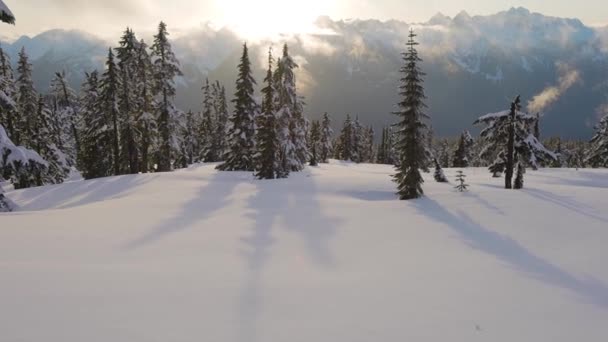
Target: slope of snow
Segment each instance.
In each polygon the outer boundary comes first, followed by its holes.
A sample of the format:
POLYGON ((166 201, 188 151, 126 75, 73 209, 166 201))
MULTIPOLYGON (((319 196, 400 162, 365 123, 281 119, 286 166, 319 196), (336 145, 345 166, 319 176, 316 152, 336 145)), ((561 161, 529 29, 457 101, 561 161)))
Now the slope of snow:
MULTIPOLYGON (((426 198, 413 201, 396 201, 389 166, 361 165, 334 162, 276 181, 256 181, 247 173, 219 173, 209 164, 174 173, 122 176, 16 191, 6 193, 23 210, 0 215, 0 332, 2 341, 92 342, 175 341, 294 341, 298 342, 411 341, 604 341, 608 335, 608 248, 608 215, 606 204, 608 192, 608 170, 544 170, 526 173, 526 190, 503 191, 501 179, 492 179, 486 169, 465 169, 471 191, 457 194, 451 184, 438 184, 427 173, 426 198)), ((453 181, 456 170, 446 169, 447 176, 453 181)))

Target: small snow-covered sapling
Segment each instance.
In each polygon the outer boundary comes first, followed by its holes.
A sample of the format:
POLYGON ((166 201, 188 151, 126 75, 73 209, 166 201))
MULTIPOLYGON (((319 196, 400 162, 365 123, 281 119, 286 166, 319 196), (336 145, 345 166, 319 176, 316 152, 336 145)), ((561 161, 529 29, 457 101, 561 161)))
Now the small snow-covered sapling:
POLYGON ((457 180, 458 184, 455 188, 456 189, 460 192, 462 192, 467 191, 469 186, 465 181, 466 176, 460 169, 458 172, 457 170, 456 182, 457 180))

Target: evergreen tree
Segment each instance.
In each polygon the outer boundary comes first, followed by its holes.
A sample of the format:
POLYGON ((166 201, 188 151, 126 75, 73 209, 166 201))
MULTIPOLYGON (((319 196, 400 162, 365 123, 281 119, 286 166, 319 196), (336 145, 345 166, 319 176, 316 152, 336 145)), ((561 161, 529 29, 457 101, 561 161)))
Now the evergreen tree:
POLYGON ((533 169, 537 169, 540 162, 552 161, 556 159, 555 154, 544 147, 544 145, 536 139, 531 131, 533 125, 536 120, 536 116, 521 112, 520 109, 520 99, 519 95, 511 104, 510 110, 485 115, 476 120, 474 124, 483 124, 487 126, 480 132, 480 139, 485 144, 480 154, 485 160, 492 154, 502 152, 505 160, 504 168, 505 176, 505 188, 512 189, 512 179, 516 161, 520 159, 525 160, 533 169))
POLYGON ((199 127, 199 133, 200 159, 206 162, 215 162, 219 161, 217 141, 216 135, 217 133, 216 123, 214 109, 215 96, 217 96, 216 92, 211 90, 208 79, 202 89, 203 91, 203 107, 202 116, 199 127))
POLYGON ((243 44, 243 51, 238 68, 238 78, 236 82, 236 90, 234 102, 235 108, 230 120, 231 126, 229 133, 229 149, 224 163, 218 166, 218 170, 229 171, 254 171, 254 166, 253 156, 255 146, 254 142, 255 134, 255 127, 254 122, 258 108, 253 96, 254 91, 253 87, 256 83, 252 75, 251 64, 249 59, 247 45, 243 44))
POLYGON ((36 151, 20 146, 16 146, 11 140, 2 125, 0 123, 0 177, 10 181, 16 189, 27 188, 27 187, 43 185, 43 180, 47 178, 47 168, 48 164, 36 151))
POLYGON ((153 67, 151 58, 147 51, 147 44, 141 39, 137 51, 137 73, 136 94, 137 120, 136 118, 137 125, 139 152, 141 159, 140 170, 147 173, 152 167, 151 149, 156 140, 157 132, 156 119, 154 113, 155 104, 153 95, 154 83, 153 67))
POLYGON ((434 160, 435 165, 435 169, 434 178, 437 182, 442 183, 448 182, 448 181, 437 159, 434 160))
POLYGON ((496 157, 495 161, 489 166, 489 170, 492 174, 494 178, 500 178, 505 169, 506 161, 506 160, 504 151, 500 151, 496 157))
POLYGON ((175 95, 175 85, 174 81, 175 77, 182 75, 178 61, 174 54, 170 43, 168 39, 168 34, 165 22, 161 22, 158 28, 158 32, 154 37, 154 41, 151 48, 153 61, 155 85, 154 92, 158 96, 157 105, 157 124, 160 138, 158 156, 158 171, 165 172, 171 170, 172 156, 172 150, 176 149, 176 142, 174 138, 171 134, 175 118, 179 114, 173 103, 173 98, 175 95))
POLYGON ((593 167, 608 167, 608 113, 600 121, 596 126, 596 132, 590 142, 591 144, 590 148, 585 159, 585 163, 587 163, 593 167))
POLYGON ((76 93, 70 86, 66 78, 65 71, 55 73, 55 76, 51 82, 51 94, 55 107, 55 117, 53 121, 56 131, 54 142, 58 148, 66 154, 68 163, 71 167, 77 163, 75 161, 80 147, 80 134, 79 129, 81 117, 80 119, 78 98, 76 93))
POLYGON ((220 85, 218 80, 214 85, 214 93, 215 95, 214 106, 216 121, 216 125, 214 134, 215 140, 214 146, 216 146, 217 154, 217 161, 225 160, 225 155, 228 149, 228 142, 227 138, 228 128, 228 112, 225 87, 220 85))
POLYGON ((180 152, 177 159, 177 164, 183 168, 185 168, 194 163, 197 143, 196 138, 197 132, 194 115, 192 111, 188 111, 185 115, 184 120, 180 128, 179 136, 180 144, 180 152))
POLYGON ((454 187, 458 190, 456 191, 462 192, 467 191, 469 186, 465 181, 466 175, 465 176, 462 170, 458 170, 457 172, 456 181, 459 183, 454 187))
POLYGON ((106 69, 101 78, 99 85, 99 108, 108 119, 110 123, 107 134, 111 137, 112 147, 112 155, 111 164, 113 167, 113 174, 118 176, 121 172, 120 167, 119 122, 119 107, 118 102, 119 80, 116 65, 114 61, 114 55, 110 47, 108 54, 108 57, 106 63, 106 69))
POLYGON ((449 143, 447 139, 446 139, 441 140, 441 141, 437 155, 441 164, 442 165, 446 167, 450 167, 450 150, 449 143))
POLYGON ((97 70, 86 74, 86 79, 82 87, 82 99, 81 97, 82 109, 83 131, 81 135, 80 167, 84 178, 89 179, 108 176, 112 174, 112 153, 113 149, 112 144, 112 121, 109 113, 103 112, 103 103, 101 100, 99 76, 97 70))
POLYGON ((134 174, 139 172, 139 152, 136 140, 138 132, 137 127, 138 108, 137 107, 137 90, 139 82, 137 78, 138 68, 138 48, 139 43, 131 29, 127 28, 120 40, 119 45, 116 49, 116 55, 118 70, 120 91, 118 93, 119 121, 121 149, 120 154, 120 169, 126 173, 134 174))
POLYGON ((310 156, 311 154, 310 161, 310 166, 317 166, 319 162, 319 153, 321 150, 321 126, 320 122, 315 120, 312 124, 310 132, 310 156))
POLYGON ((470 166, 470 149, 473 147, 474 141, 472 137, 469 132, 465 130, 461 135, 458 143, 458 147, 454 153, 453 162, 453 166, 459 168, 465 168, 470 166))
POLYGON ((255 158, 256 171, 255 176, 259 179, 270 179, 281 178, 282 174, 280 162, 279 158, 280 156, 279 152, 280 146, 277 133, 277 122, 275 114, 275 97, 273 81, 272 63, 273 63, 271 52, 269 50, 268 64, 268 70, 264 81, 266 85, 262 90, 263 99, 262 104, 262 112, 257 118, 256 145, 257 151, 255 158))
POLYGON ((349 114, 347 114, 346 118, 343 125, 338 141, 337 149, 338 155, 338 159, 349 161, 355 161, 354 150, 355 140, 354 136, 355 134, 354 125, 349 114))
POLYGON ((279 138, 286 160, 284 162, 291 171, 299 171, 303 169, 308 157, 306 137, 306 128, 307 122, 303 115, 303 103, 296 90, 296 81, 294 71, 298 66, 289 54, 286 43, 283 48, 283 54, 277 63, 277 68, 274 74, 274 81, 277 94, 277 113, 279 120, 279 138))
POLYGON ((32 66, 26 53, 23 47, 19 54, 17 70, 18 76, 16 82, 17 87, 16 100, 17 108, 19 115, 16 132, 14 139, 15 143, 30 147, 34 146, 36 143, 34 135, 38 123, 36 118, 38 103, 38 96, 33 84, 32 75, 32 66))
POLYGON ((419 44, 414 40, 416 36, 412 29, 409 34, 408 49, 403 55, 404 66, 400 70, 403 75, 401 82, 399 94, 402 98, 398 105, 399 110, 394 113, 400 120, 397 124, 399 137, 396 146, 399 158, 399 164, 394 179, 398 186, 398 193, 401 200, 405 200, 417 198, 423 195, 422 185, 423 180, 419 170, 425 167, 428 156, 425 134, 427 130, 427 126, 423 120, 429 117, 423 111, 425 107, 424 101, 425 97, 422 83, 424 74, 420 69, 418 63, 422 61, 419 57, 415 46, 419 44))
POLYGON ((65 178, 69 175, 70 169, 69 163, 67 157, 56 145, 53 141, 51 131, 51 113, 44 100, 44 96, 39 96, 36 116, 34 128, 34 139, 35 143, 32 147, 43 159, 47 161, 47 166, 46 171, 41 179, 41 182, 37 185, 62 183, 65 178))
POLYGON ((328 159, 329 159, 332 153, 333 146, 332 145, 332 139, 333 131, 331 127, 331 121, 330 117, 326 111, 323 116, 321 131, 321 136, 320 159, 320 163, 328 163, 328 159))
POLYGON ((17 135, 16 130, 17 132, 18 119, 17 106, 15 102, 15 95, 16 93, 15 82, 12 68, 10 58, 0 46, 0 121, 7 126, 5 126, 8 136, 16 139, 17 135))

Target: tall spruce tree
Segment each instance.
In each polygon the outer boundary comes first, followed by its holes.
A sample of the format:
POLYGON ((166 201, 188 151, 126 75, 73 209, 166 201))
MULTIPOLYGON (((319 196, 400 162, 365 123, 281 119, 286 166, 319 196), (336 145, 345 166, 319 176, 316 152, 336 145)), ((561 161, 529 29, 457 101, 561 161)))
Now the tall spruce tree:
POLYGON ((321 148, 321 125, 319 121, 316 120, 312 122, 310 133, 310 159, 309 166, 317 166, 319 162, 319 156, 321 148))
POLYGON ((332 142, 333 130, 331 127, 331 120, 329 115, 326 111, 323 116, 322 123, 321 123, 320 160, 321 163, 328 163, 328 160, 332 154, 333 146, 332 142))
POLYGON ((348 113, 344 122, 342 129, 338 138, 338 143, 337 147, 338 159, 348 161, 355 161, 355 136, 354 138, 355 133, 354 124, 349 114, 348 113))
POLYGON ((400 70, 403 75, 399 89, 401 100, 398 104, 399 110, 393 113, 401 119, 396 125, 398 129, 398 137, 396 148, 399 158, 399 165, 393 179, 398 185, 398 194, 401 200, 405 200, 417 198, 423 195, 422 183, 424 182, 419 170, 425 167, 428 157, 428 151, 426 147, 426 138, 427 126, 424 120, 429 118, 424 112, 425 105, 424 101, 425 97, 423 85, 423 74, 418 63, 422 61, 415 47, 419 44, 415 40, 416 34, 410 29, 407 51, 403 55, 404 65, 400 70))
POLYGON ((277 68, 274 74, 275 87, 277 94, 277 114, 279 118, 279 138, 285 159, 284 163, 290 169, 287 171, 299 171, 303 169, 308 158, 306 130, 307 122, 303 115, 303 102, 297 93, 294 69, 298 68, 297 64, 289 54, 286 43, 283 47, 283 52, 282 56, 277 63, 277 68))
POLYGON ((216 135, 217 134, 216 127, 216 117, 214 107, 216 100, 217 93, 215 87, 211 87, 207 78, 203 87, 202 86, 203 96, 203 101, 202 116, 199 124, 198 143, 199 145, 200 159, 206 162, 215 162, 219 161, 217 142, 216 135))
POLYGON ((606 114, 599 122, 596 126, 596 131, 593 137, 590 141, 591 145, 586 155, 585 162, 593 167, 608 167, 608 114, 606 114))
POLYGON ((280 156, 279 152, 280 146, 277 133, 277 121, 275 111, 275 96, 272 67, 273 60, 271 52, 269 50, 267 75, 263 81, 267 84, 262 90, 263 97, 261 114, 257 117, 256 146, 257 152, 255 156, 256 173, 255 174, 258 179, 270 179, 281 178, 282 175, 279 158, 280 156))
POLYGON ((215 144, 217 151, 217 160, 221 161, 225 160, 225 155, 228 149, 228 142, 227 138, 228 128, 228 117, 229 119, 226 95, 226 91, 224 86, 220 85, 219 81, 216 81, 214 85, 214 92, 216 96, 214 103, 214 107, 216 119, 216 125, 214 134, 215 140, 215 144))
POLYGON ((195 121, 195 114, 191 111, 187 111, 189 112, 185 113, 184 119, 180 126, 179 132, 180 148, 180 152, 176 161, 178 166, 185 168, 192 164, 195 160, 197 141, 196 140, 197 133, 197 129, 195 121))
POLYGON ((469 132, 465 130, 461 135, 459 139, 458 146, 454 153, 453 160, 453 166, 459 168, 465 168, 470 166, 470 149, 473 147, 474 141, 472 137, 469 132))
POLYGON ((66 154, 68 164, 72 166, 76 164, 77 154, 80 148, 80 131, 81 122, 78 97, 75 90, 72 89, 66 77, 65 71, 55 73, 50 90, 55 108, 55 118, 57 133, 54 142, 58 148, 66 154))
POLYGON ((23 47, 19 54, 19 58, 17 66, 17 71, 18 75, 16 81, 17 90, 16 95, 16 101, 18 113, 17 126, 15 137, 12 138, 16 144, 31 147, 36 146, 35 136, 34 134, 38 124, 37 119, 38 96, 33 84, 32 75, 32 66, 29 62, 29 58, 23 47))
POLYGON ((151 150, 155 143, 157 135, 157 129, 154 111, 155 104, 153 95, 154 83, 153 67, 151 58, 147 50, 147 44, 141 39, 137 51, 137 69, 136 76, 137 80, 136 87, 137 126, 139 151, 139 155, 141 159, 140 166, 140 171, 147 172, 152 169, 152 165, 151 150))
POLYGON ((128 27, 119 41, 119 47, 115 48, 117 62, 120 88, 118 95, 120 130, 121 153, 120 154, 120 166, 123 173, 129 173, 134 174, 139 172, 139 151, 137 141, 137 119, 139 112, 137 105, 137 98, 141 95, 137 93, 139 82, 137 75, 138 69, 138 47, 139 43, 133 31, 128 27))
POLYGON ((173 103, 173 99, 176 93, 174 79, 178 76, 182 75, 178 61, 174 54, 170 43, 168 39, 168 35, 166 24, 162 21, 158 27, 158 32, 154 37, 153 45, 151 46, 154 70, 155 87, 154 92, 158 98, 157 103, 157 125, 159 133, 158 171, 165 172, 171 170, 172 156, 172 151, 177 148, 175 139, 173 139, 172 134, 175 118, 179 114, 173 103))
POLYGON ((15 138, 17 136, 16 132, 18 123, 18 119, 17 106, 15 102, 15 96, 16 92, 14 76, 10 59, 0 45, 0 120, 5 126, 6 131, 9 137, 15 138))
POLYGON ((106 63, 106 69, 101 78, 99 85, 99 107, 103 113, 108 118, 110 125, 108 129, 108 134, 111 138, 112 145, 112 155, 111 164, 113 167, 113 174, 117 175, 121 174, 120 163, 119 125, 119 107, 118 102, 119 82, 119 78, 116 65, 114 59, 114 53, 110 47, 106 63))
POLYGON ((101 87, 98 72, 94 71, 85 75, 85 81, 82 87, 82 98, 81 96, 83 128, 81 136, 80 164, 80 168, 85 179, 89 179, 109 176, 113 173, 112 166, 112 153, 113 149, 112 144, 112 121, 110 115, 103 110, 103 103, 101 100, 101 87))
POLYGON ((231 127, 229 133, 229 150, 226 155, 225 162, 217 166, 219 170, 228 171, 254 171, 254 163, 253 159, 255 144, 255 118, 258 110, 258 106, 255 101, 253 88, 256 83, 252 75, 251 65, 248 54, 248 48, 244 43, 242 55, 238 67, 238 77, 236 83, 236 92, 233 101, 235 107, 232 116, 230 117, 231 127))

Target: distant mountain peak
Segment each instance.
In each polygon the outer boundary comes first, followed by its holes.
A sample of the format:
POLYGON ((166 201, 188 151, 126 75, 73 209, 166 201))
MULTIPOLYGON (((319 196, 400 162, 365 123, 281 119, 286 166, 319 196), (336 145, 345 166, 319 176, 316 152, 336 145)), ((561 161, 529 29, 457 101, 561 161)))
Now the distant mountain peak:
POLYGON ((463 10, 457 14, 454 18, 453 21, 458 24, 466 24, 472 21, 472 17, 469 14, 469 13, 464 10, 463 10))
POLYGON ((427 23, 430 25, 436 25, 447 26, 450 22, 451 24, 452 19, 449 17, 440 12, 439 12, 432 17, 430 19, 427 23))

